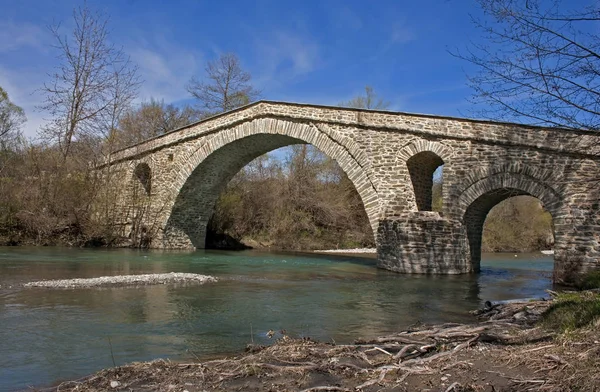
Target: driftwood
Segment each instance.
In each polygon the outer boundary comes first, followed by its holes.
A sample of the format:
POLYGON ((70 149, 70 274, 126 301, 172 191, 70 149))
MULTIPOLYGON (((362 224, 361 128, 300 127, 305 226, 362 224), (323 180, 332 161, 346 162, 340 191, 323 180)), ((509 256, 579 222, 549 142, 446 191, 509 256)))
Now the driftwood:
MULTIPOLYGON (((235 381, 237 390, 247 390, 247 385, 239 384, 239 380, 285 380, 295 379, 293 389, 305 392, 336 391, 367 391, 398 386, 405 382, 411 375, 433 375, 442 371, 468 369, 474 365, 461 357, 454 364, 449 360, 478 345, 499 345, 509 347, 552 339, 553 335, 530 326, 549 305, 541 301, 534 304, 529 302, 509 303, 488 306, 474 313, 481 320, 477 325, 445 324, 433 327, 423 326, 393 335, 371 339, 360 339, 349 345, 331 345, 307 340, 291 339, 285 336, 270 347, 251 346, 246 354, 240 358, 210 361, 199 364, 172 364, 162 361, 145 365, 131 381, 122 376, 123 370, 109 369, 92 380, 97 388, 85 388, 85 380, 81 383, 62 384, 60 391, 92 391, 109 389, 109 381, 119 378, 119 390, 137 390, 139 380, 145 378, 148 385, 154 386, 142 390, 155 391, 173 385, 183 385, 186 381, 182 371, 204 390, 227 390, 235 381), (308 382, 308 374, 328 374, 332 379, 343 380, 336 383, 322 380, 311 386, 308 382), (159 374, 168 374, 171 379, 159 381, 155 379, 159 374), (168 369, 156 371, 153 366, 168 369)), ((529 354, 538 352, 546 369, 558 369, 571 366, 563 357, 552 354, 545 355, 542 350, 556 346, 549 344, 526 350, 529 354)), ((541 385, 537 378, 514 379, 514 385, 541 385)), ((443 386, 446 392, 464 390, 458 382, 443 386)), ((275 386, 268 386, 272 389, 285 390, 275 386)))

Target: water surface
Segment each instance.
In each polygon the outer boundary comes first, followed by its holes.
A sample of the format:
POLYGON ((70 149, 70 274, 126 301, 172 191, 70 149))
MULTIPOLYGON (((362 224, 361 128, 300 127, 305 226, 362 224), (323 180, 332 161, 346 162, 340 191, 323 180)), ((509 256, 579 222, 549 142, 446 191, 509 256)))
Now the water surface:
POLYGON ((433 323, 471 321, 467 311, 479 307, 483 301, 543 296, 545 289, 551 288, 552 258, 541 254, 506 254, 484 255, 481 275, 441 276, 400 275, 375 268, 375 259, 326 255, 214 251, 172 252, 117 250, 92 250, 49 248, 0 248, 0 390, 17 390, 80 377, 106 367, 130 362, 166 357, 176 360, 211 357, 241 351, 248 342, 269 344, 265 331, 285 329, 290 336, 306 336, 322 340, 348 343, 359 337, 370 337, 393 332, 417 322, 433 323), (22 288, 21 284, 34 280, 93 277, 123 274, 162 273, 174 271, 207 274, 220 278, 219 282, 202 286, 168 285, 121 288, 52 290, 22 288))

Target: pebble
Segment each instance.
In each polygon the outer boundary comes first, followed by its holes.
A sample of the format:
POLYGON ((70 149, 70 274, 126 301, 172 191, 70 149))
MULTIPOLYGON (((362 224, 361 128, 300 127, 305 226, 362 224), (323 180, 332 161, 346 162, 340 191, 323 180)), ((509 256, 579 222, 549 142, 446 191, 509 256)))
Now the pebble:
POLYGON ((170 272, 172 273, 156 274, 105 276, 103 277, 81 279, 83 278, 60 280, 37 281, 24 284, 24 287, 65 288, 84 288, 113 286, 146 285, 174 283, 192 283, 201 284, 218 281, 215 277, 211 276, 189 273, 180 273, 170 272))
POLYGON ((111 388, 116 388, 120 386, 120 382, 116 381, 111 381, 110 384, 111 388))

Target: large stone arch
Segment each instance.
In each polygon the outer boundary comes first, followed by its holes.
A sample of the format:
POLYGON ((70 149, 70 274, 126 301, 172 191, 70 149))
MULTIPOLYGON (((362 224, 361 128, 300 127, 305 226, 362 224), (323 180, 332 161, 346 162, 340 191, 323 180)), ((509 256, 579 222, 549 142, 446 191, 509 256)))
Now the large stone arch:
MULTIPOLYGON (((531 171, 518 166, 519 172, 502 172, 488 168, 487 173, 493 172, 472 182, 463 190, 455 204, 455 212, 462 221, 465 228, 469 246, 469 255, 474 271, 479 271, 481 258, 481 245, 484 222, 490 210, 499 203, 511 197, 523 195, 533 196, 538 199, 552 216, 555 224, 555 243, 561 243, 563 234, 558 228, 557 221, 563 216, 564 202, 564 195, 558 190, 545 181, 533 176, 531 171)), ((483 171, 479 170, 479 175, 483 171)))
POLYGON ((170 185, 174 197, 172 205, 167 210, 162 246, 169 248, 191 247, 202 248, 204 245, 206 226, 212 214, 215 202, 222 189, 241 168, 257 157, 274 149, 293 144, 312 144, 337 162, 353 183, 361 198, 375 235, 377 229, 379 214, 379 202, 377 193, 368 172, 355 158, 359 153, 338 142, 331 134, 326 134, 312 124, 264 118, 242 123, 230 128, 219 131, 179 161, 178 167, 170 185))

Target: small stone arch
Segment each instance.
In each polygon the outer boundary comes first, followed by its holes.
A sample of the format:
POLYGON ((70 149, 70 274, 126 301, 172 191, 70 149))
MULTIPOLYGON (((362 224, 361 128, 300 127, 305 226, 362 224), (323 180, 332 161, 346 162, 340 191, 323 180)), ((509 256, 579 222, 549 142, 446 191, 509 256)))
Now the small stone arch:
POLYGON ((441 143, 424 139, 413 141, 413 142, 403 147, 398 154, 398 159, 402 162, 406 163, 410 158, 419 153, 424 152, 430 152, 435 154, 442 159, 444 163, 449 163, 453 156, 453 151, 451 147, 441 143))
POLYGON ((379 213, 379 201, 377 192, 368 172, 354 157, 360 155, 340 143, 313 124, 266 118, 262 118, 242 123, 216 133, 197 148, 178 161, 171 186, 175 196, 165 228, 165 247, 181 247, 182 242, 197 248, 203 247, 206 227, 216 200, 221 190, 240 169, 253 159, 271 150, 291 144, 311 144, 336 161, 354 185, 361 198, 375 236, 378 225, 379 213))
MULTIPOLYGON (((552 216, 555 221, 560 216, 564 201, 564 197, 557 190, 540 180, 524 173, 505 172, 493 174, 473 183, 462 192, 457 202, 457 212, 465 227, 469 246, 470 257, 474 271, 479 271, 480 267, 483 226, 488 213, 494 206, 511 197, 523 195, 532 196, 540 200, 544 207, 552 216)), ((559 241, 559 233, 555 233, 556 241, 559 241)))
POLYGON ((152 186, 152 172, 150 167, 147 163, 143 162, 136 165, 134 171, 134 176, 141 185, 147 196, 151 194, 152 186))
POLYGON ((452 150, 447 146, 440 143, 428 140, 419 140, 413 142, 402 148, 399 154, 399 159, 405 163, 409 174, 413 189, 416 207, 420 211, 432 211, 433 192, 432 192, 434 172, 441 166, 450 161, 452 156, 452 150))
POLYGON ((407 166, 414 192, 416 205, 419 211, 432 211, 433 192, 432 192, 434 172, 445 162, 436 154, 429 151, 423 151, 414 155, 405 162, 407 166))

